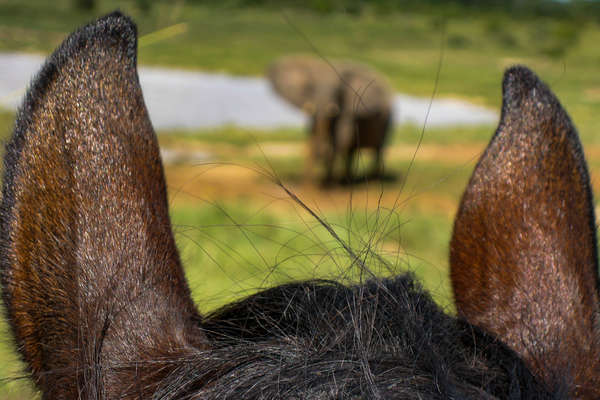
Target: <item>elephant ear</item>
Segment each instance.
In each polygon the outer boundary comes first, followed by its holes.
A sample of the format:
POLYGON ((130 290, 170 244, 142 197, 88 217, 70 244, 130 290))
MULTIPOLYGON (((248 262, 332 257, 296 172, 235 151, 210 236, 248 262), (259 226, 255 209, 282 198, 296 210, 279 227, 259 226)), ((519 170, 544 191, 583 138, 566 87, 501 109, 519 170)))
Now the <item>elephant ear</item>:
POLYGON ((337 105, 335 97, 339 83, 339 78, 335 70, 326 62, 318 58, 302 55, 282 57, 270 65, 266 74, 268 81, 275 92, 289 103, 311 115, 325 112, 330 108, 337 105))
POLYGON ((342 62, 337 64, 340 82, 339 83, 341 89, 339 102, 343 113, 351 114, 354 117, 371 117, 377 113, 386 114, 390 113, 392 101, 391 91, 385 78, 373 70, 363 65, 352 62, 342 62))
POLYGON ((458 315, 492 333, 515 350, 550 389, 556 392, 567 392, 574 398, 600 398, 600 354, 598 342, 598 269, 594 210, 588 172, 577 133, 568 116, 548 87, 525 67, 515 67, 506 71, 503 87, 504 98, 500 124, 491 142, 476 167, 462 200, 455 222, 450 252, 451 274, 458 315))
POLYGON ((136 70, 136 27, 127 17, 114 13, 98 20, 71 35, 50 57, 30 87, 18 116, 13 137, 7 147, 0 219, 0 256, 4 304, 19 348, 45 398, 114 398, 147 397, 156 390, 156 384, 174 368, 173 359, 179 360, 194 347, 203 347, 206 341, 198 326, 199 317, 190 297, 169 223, 165 181, 156 138, 147 114, 136 70))

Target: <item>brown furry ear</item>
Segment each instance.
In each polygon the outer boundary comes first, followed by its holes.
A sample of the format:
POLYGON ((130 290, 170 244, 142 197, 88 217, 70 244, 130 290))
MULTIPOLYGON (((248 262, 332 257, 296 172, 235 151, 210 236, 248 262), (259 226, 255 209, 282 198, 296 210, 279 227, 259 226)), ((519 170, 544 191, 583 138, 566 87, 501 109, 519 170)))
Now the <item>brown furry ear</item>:
POLYGON ((492 140, 475 169, 463 198, 456 218, 450 252, 452 282, 459 316, 493 333, 519 353, 552 390, 565 387, 573 397, 600 398, 598 330, 598 271, 595 224, 591 189, 585 161, 577 133, 568 116, 550 90, 530 71, 523 67, 513 67, 506 72, 503 85, 504 98, 500 124, 492 140))
POLYGON ((50 57, 31 86, 18 116, 13 138, 7 148, 0 220, 0 256, 4 302, 18 345, 38 384, 48 398, 111 398, 146 397, 157 388, 151 385, 176 367, 167 360, 174 357, 180 359, 191 348, 204 345, 205 339, 198 327, 199 317, 191 300, 170 227, 163 170, 155 135, 147 114, 136 70, 136 27, 127 17, 114 13, 76 31, 50 57))

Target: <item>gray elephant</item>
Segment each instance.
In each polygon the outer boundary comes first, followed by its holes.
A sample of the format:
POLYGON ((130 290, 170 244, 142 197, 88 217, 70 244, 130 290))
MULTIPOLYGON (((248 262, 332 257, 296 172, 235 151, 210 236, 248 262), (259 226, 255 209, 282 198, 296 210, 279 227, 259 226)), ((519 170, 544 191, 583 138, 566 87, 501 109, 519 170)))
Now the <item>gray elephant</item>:
POLYGON ((381 176, 383 169, 382 149, 391 126, 392 115, 391 104, 391 92, 386 81, 382 76, 366 66, 354 62, 342 61, 327 62, 319 58, 308 56, 287 56, 276 61, 268 69, 267 76, 275 91, 286 100, 310 115, 311 120, 310 125, 311 142, 307 167, 308 176, 315 158, 323 159, 325 166, 325 183, 333 182, 335 158, 338 154, 345 158, 345 179, 351 183, 354 155, 359 148, 371 148, 376 152, 372 175, 381 176))

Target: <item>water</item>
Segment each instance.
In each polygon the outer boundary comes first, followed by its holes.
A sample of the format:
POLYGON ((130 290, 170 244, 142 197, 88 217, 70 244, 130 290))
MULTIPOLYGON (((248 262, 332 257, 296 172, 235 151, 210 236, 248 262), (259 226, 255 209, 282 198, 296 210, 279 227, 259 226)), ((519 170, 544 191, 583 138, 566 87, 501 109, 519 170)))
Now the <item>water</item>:
MULTIPOLYGON (((152 67, 141 67, 138 73, 152 122, 157 130, 177 128, 186 129, 207 128, 230 124, 249 128, 272 129, 280 127, 298 127, 306 124, 306 116, 282 100, 273 92, 265 79, 253 77, 238 77, 222 74, 198 72, 152 67)), ((396 94, 394 100, 394 120, 396 124, 411 123, 422 127, 427 116, 427 126, 441 126, 495 124, 498 119, 498 114, 486 108, 463 101, 448 99, 435 99, 430 107, 430 99, 411 96, 403 94, 396 94)), ((44 59, 40 56, 14 53, 0 53, 0 107, 15 110, 21 102, 25 88, 39 69, 44 59)))

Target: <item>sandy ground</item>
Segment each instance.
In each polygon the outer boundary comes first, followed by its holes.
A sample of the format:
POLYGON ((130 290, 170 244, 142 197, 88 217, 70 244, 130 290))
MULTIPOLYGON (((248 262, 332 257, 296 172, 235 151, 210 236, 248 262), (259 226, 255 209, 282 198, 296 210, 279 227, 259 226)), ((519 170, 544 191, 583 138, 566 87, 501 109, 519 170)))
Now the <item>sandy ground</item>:
MULTIPOLYGON (((406 188, 402 192, 404 179, 403 171, 390 171, 392 177, 384 182, 374 181, 352 186, 337 185, 325 189, 316 183, 317 179, 305 179, 303 175, 306 150, 303 143, 261 143, 260 148, 241 149, 225 145, 211 146, 209 153, 201 144, 183 151, 177 148, 176 160, 173 155, 165 158, 167 181, 172 202, 185 203, 251 199, 268 205, 269 210, 281 209, 286 212, 295 207, 288 194, 276 183, 267 161, 295 157, 298 163, 296 179, 283 179, 285 186, 311 207, 321 211, 345 210, 349 207, 373 210, 380 206, 391 208, 401 208, 407 205, 414 207, 416 203, 420 209, 452 216, 457 206, 457 198, 434 189, 432 193, 418 192, 418 202, 412 197, 416 195, 406 188), (266 161, 255 164, 247 161, 230 163, 219 161, 224 159, 239 160, 242 154, 266 161), (213 159, 201 159, 214 150, 220 155, 213 159)), ((414 146, 395 145, 386 150, 386 161, 409 161, 414 158, 415 162, 427 162, 431 161, 472 168, 485 147, 480 144, 467 145, 422 145, 415 154, 414 146)))
MULTIPOLYGON (((268 160, 287 159, 296 159, 298 164, 294 178, 284 177, 285 186, 315 210, 326 211, 344 210, 349 208, 373 210, 380 206, 399 209, 406 206, 419 209, 425 213, 434 212, 452 218, 458 206, 458 198, 439 189, 434 182, 430 186, 422 185, 418 193, 413 192, 410 184, 404 187, 404 171, 390 171, 396 177, 385 182, 374 181, 353 186, 335 186, 325 189, 316 183, 317 179, 305 179, 303 175, 306 147, 303 143, 272 143, 266 142, 257 147, 243 149, 225 144, 211 145, 209 149, 200 144, 192 145, 185 150, 178 148, 175 155, 164 157, 171 201, 177 203, 189 203, 252 199, 266 205, 271 210, 281 210, 285 212, 298 208, 281 187, 277 185, 268 164, 268 160), (256 163, 248 161, 248 156, 263 160, 256 163), (220 160, 241 160, 247 160, 230 162, 220 160)), ((455 169, 472 170, 486 145, 477 143, 454 145, 422 145, 417 151, 414 146, 396 145, 385 150, 387 163, 415 161, 416 164, 433 162, 448 165, 448 175, 455 169)), ((590 171, 593 190, 600 193, 600 170, 592 163, 590 171)), ((600 146, 586 146, 586 155, 589 160, 600 160, 600 146)))

